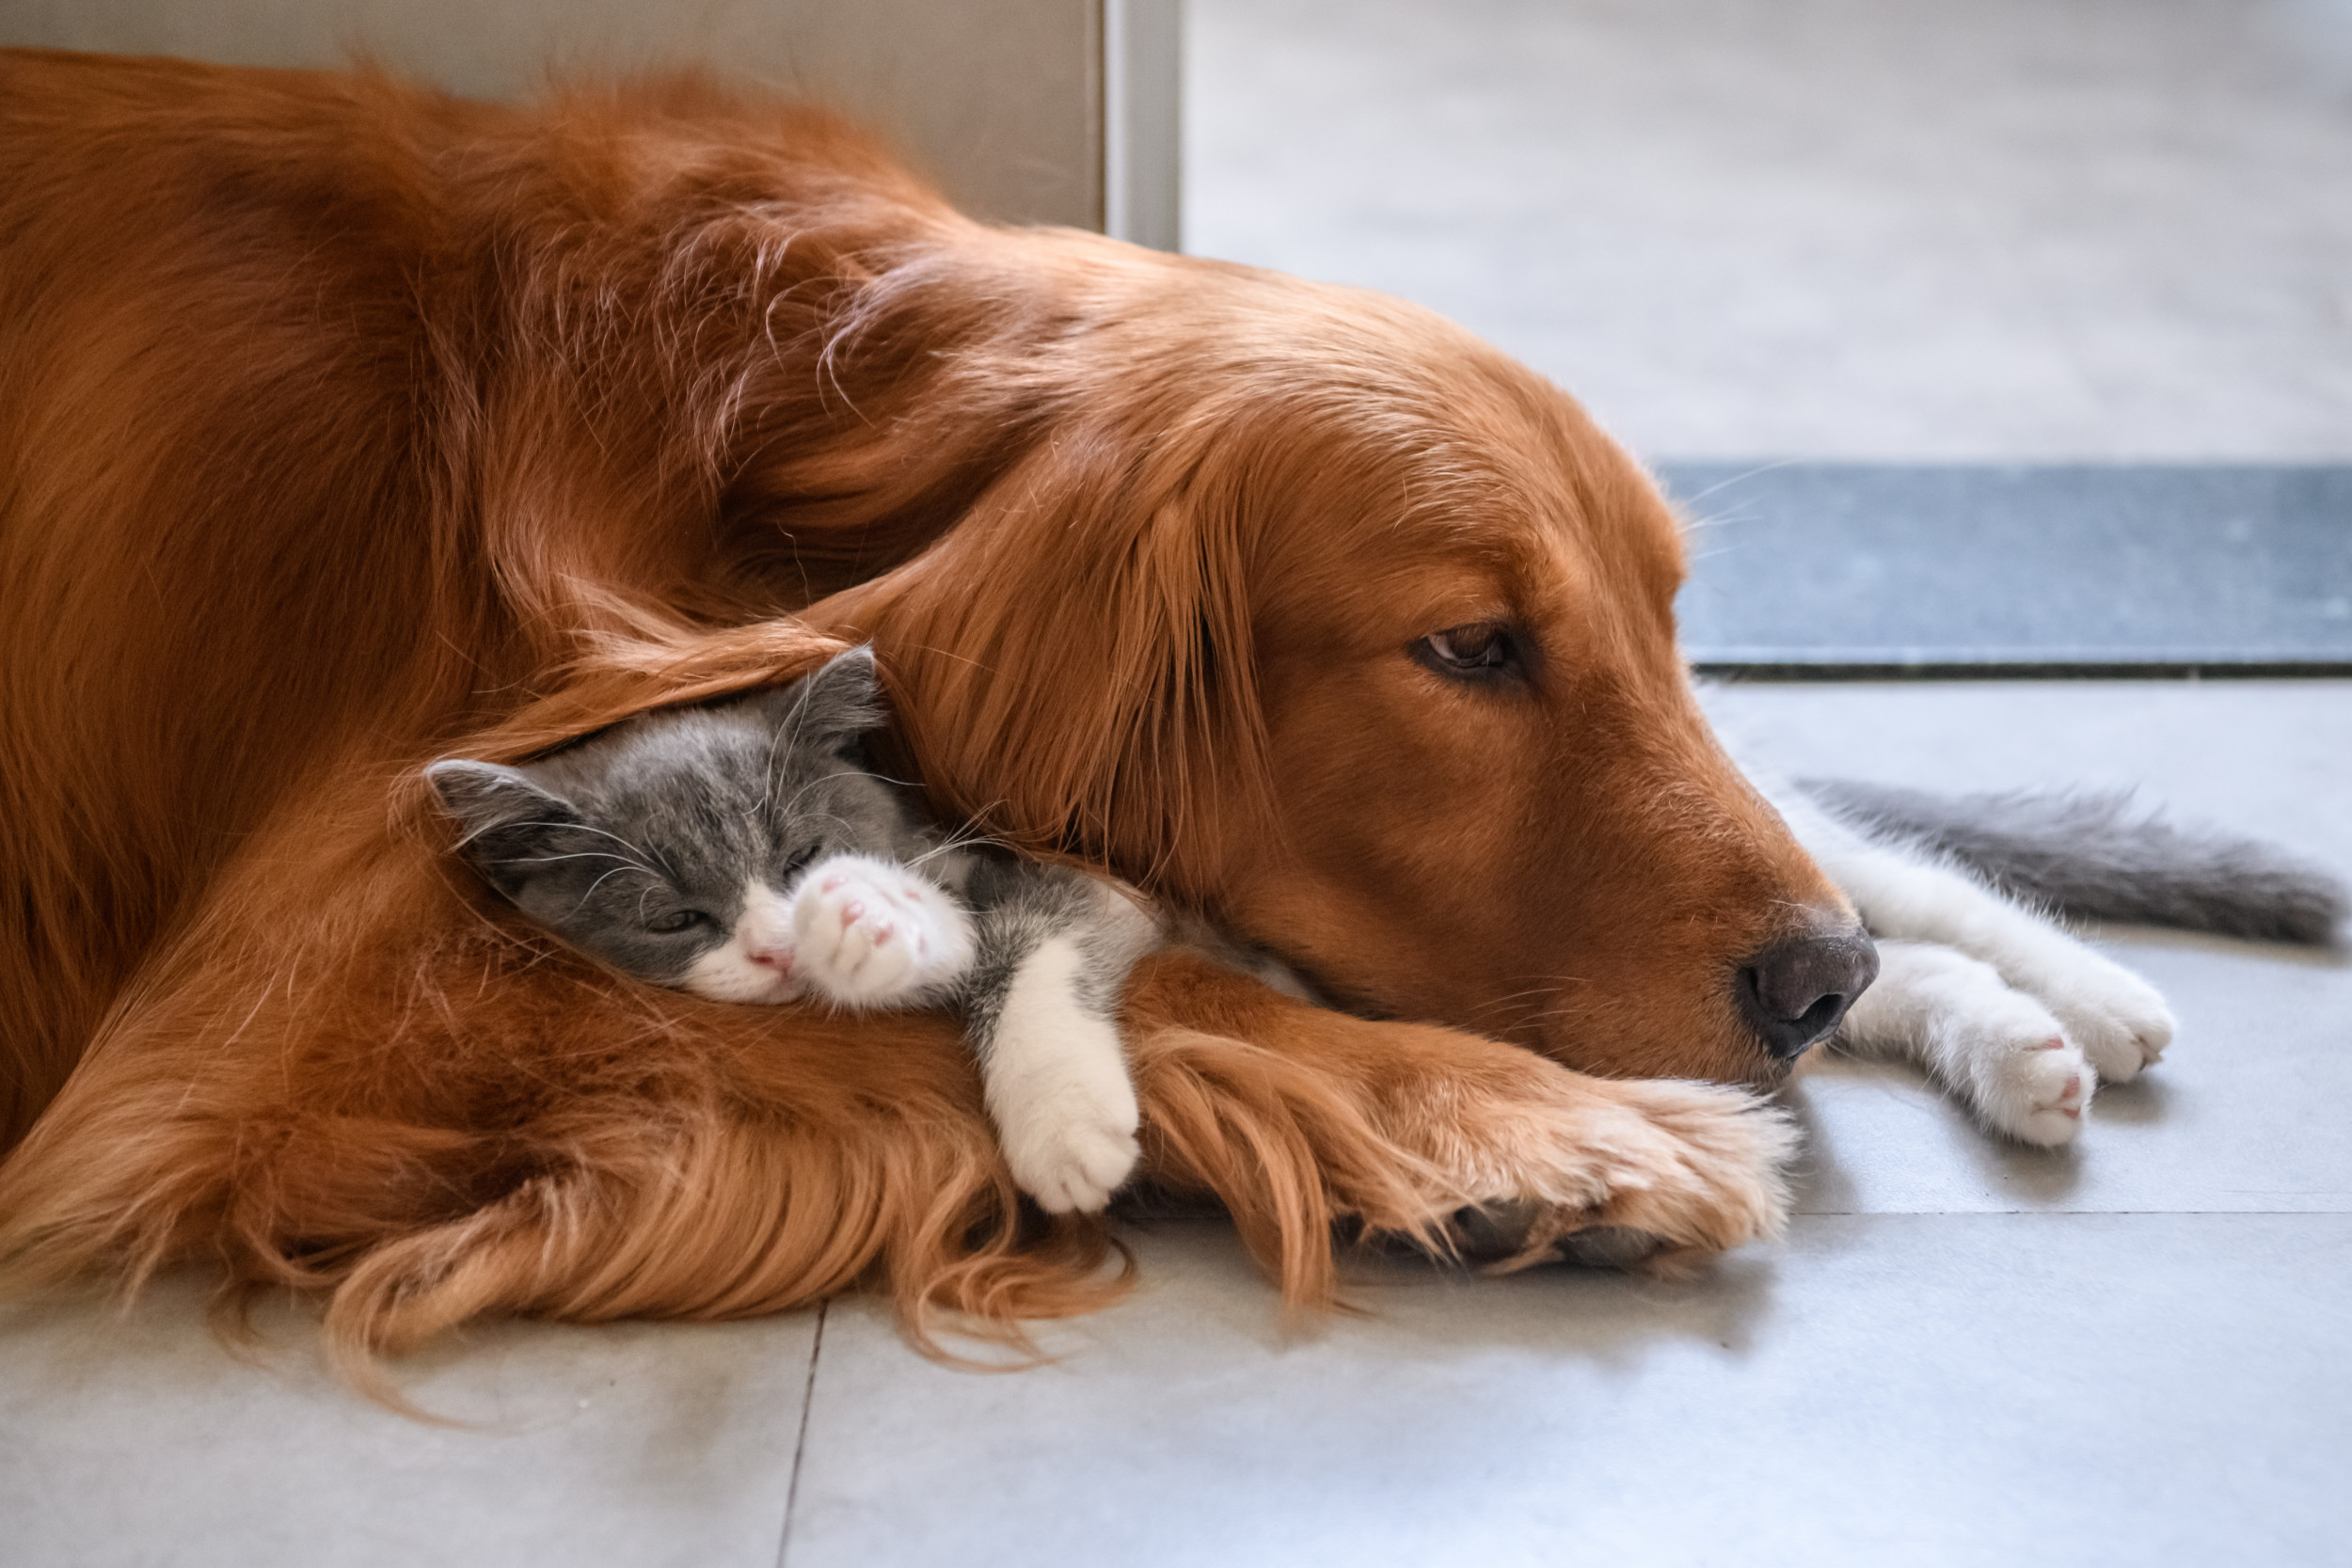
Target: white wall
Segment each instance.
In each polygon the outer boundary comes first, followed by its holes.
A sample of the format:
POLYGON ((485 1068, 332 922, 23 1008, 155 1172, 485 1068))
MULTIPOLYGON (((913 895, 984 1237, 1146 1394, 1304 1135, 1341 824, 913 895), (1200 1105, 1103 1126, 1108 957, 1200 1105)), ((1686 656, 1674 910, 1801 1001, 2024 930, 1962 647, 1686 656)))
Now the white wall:
POLYGON ((471 95, 524 95, 550 71, 697 61, 841 106, 881 128, 963 208, 984 217, 1104 228, 1108 208, 1124 236, 1174 245, 1177 0, 0 0, 0 42, 269 65, 338 65, 363 50, 386 64, 471 95), (1119 110, 1118 131, 1105 132, 1108 105, 1119 110))

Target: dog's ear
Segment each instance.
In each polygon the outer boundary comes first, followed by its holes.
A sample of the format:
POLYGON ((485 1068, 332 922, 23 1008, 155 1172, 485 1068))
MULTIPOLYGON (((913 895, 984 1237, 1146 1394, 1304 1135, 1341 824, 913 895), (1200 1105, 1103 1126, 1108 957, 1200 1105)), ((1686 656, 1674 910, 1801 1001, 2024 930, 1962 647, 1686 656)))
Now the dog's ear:
POLYGON ((516 900, 556 851, 556 841, 583 824, 575 807, 518 768, 473 760, 447 759, 431 764, 423 772, 441 808, 461 829, 457 848, 503 896, 516 900))
POLYGON ((759 699, 770 718, 795 749, 855 754, 863 736, 888 724, 888 714, 882 697, 874 655, 870 645, 859 644, 840 653, 803 678, 769 691, 759 699))
POLYGON ((822 629, 870 635, 891 658, 897 726, 943 813, 981 817, 1001 837, 1032 848, 1075 852, 1161 891, 1184 894, 1197 879, 1175 863, 1188 848, 1238 841, 1242 823, 1271 822, 1250 616, 1249 533, 1228 460, 1197 432, 1171 436, 1136 461, 1138 440, 1114 432, 1075 432, 1030 455, 977 502, 952 533, 909 565, 809 609, 805 616, 822 629))

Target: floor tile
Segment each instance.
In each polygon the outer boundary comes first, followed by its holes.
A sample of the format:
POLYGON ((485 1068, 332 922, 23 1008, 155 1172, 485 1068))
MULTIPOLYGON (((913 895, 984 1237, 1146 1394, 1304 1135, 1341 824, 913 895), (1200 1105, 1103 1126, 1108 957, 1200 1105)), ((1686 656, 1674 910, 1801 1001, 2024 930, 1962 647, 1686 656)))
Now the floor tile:
POLYGON ((2352 877, 2352 680, 1881 682, 1822 685, 1719 684, 1702 689, 1708 714, 1740 754, 1788 776, 1836 776, 1962 791, 2026 787, 2131 788, 2175 815, 2268 838, 2352 877))
MULTIPOLYGON (((2352 958, 2146 930, 2111 929, 2094 938, 2165 991, 2182 1023, 2167 1057, 2136 1083, 2101 1088, 2079 1147, 2058 1154, 2007 1146, 1976 1131, 1964 1113, 1904 1068, 1822 1058, 1790 1097, 1809 1129, 1802 1204, 1824 1212, 1947 1212, 2014 1209, 2204 1212, 2352 1210, 2352 958)), ((1719 685, 1705 693, 1709 712, 1744 755, 1788 776, 1834 775, 1954 790, 2042 786, 2137 787, 2150 806, 2271 840, 2352 879, 2352 681, 2185 683, 2181 681, 1719 685)))
POLYGON ((1800 1171, 1800 1208, 1826 1212, 1940 1212, 2017 1209, 2088 1212, 2352 1212, 2352 963, 2230 943, 2135 933, 2107 944, 2114 955, 2159 986, 2181 1020, 2181 1032, 2162 1061, 2131 1084, 2100 1086, 2078 1145, 2062 1152, 2028 1148, 1986 1135, 1963 1110, 1907 1067, 1823 1057, 1788 1097, 1808 1131, 1800 1171))
POLYGON ((1129 1305, 1051 1334, 1057 1363, 1009 1376, 947 1370, 909 1352, 878 1309, 838 1307, 829 1318, 787 1563, 792 1568, 876 1564, 2121 1564, 2339 1561, 2351 1515, 2339 1459, 2352 1440, 2352 1364, 2341 1354, 2352 1219, 2344 1216, 1981 1215, 1810 1217, 1779 1247, 1750 1250, 1688 1287, 1558 1268, 1495 1281, 1386 1268, 1353 1292, 1369 1315, 1287 1338, 1227 1228, 1162 1225, 1141 1240, 1146 1284, 1129 1305))
POLYGON ((59 1298, 0 1311, 0 1561, 27 1568, 529 1568, 771 1567, 778 1550, 811 1362, 813 1314, 740 1325, 484 1326, 400 1368, 403 1391, 443 1424, 421 1424, 363 1401, 324 1375, 310 1318, 290 1310, 263 1310, 257 1356, 235 1356, 206 1327, 199 1279, 168 1279, 123 1318, 84 1299, 59 1298))
POLYGON ((2352 11, 2325 0, 1192 0, 1187 10, 1184 229, 1187 250, 1386 290, 1431 306, 1559 380, 1645 456, 2275 459, 2352 456, 2352 204, 2324 196, 2352 184, 2352 11))
MULTIPOLYGON (((1138 1234, 1144 1283, 1120 1309, 1043 1331, 1059 1361, 1003 1376, 946 1369, 909 1351, 873 1303, 752 1325, 485 1326, 401 1370, 409 1395, 459 1425, 419 1425, 359 1401, 323 1375, 302 1314, 265 1312, 260 1359, 230 1356, 204 1327, 199 1280, 168 1280, 126 1319, 71 1298, 0 1309, 0 1561, 47 1568, 666 1564, 1881 1564, 2344 1562, 2352 1433, 2352 972, 2341 961, 2136 932, 2106 933, 2180 1007, 2182 1037, 2146 1083, 2106 1092, 2081 1151, 2055 1157, 1997 1147, 1909 1073, 1830 1062, 1792 1096, 1811 1132, 1802 1215, 1784 1243, 1742 1250, 1687 1286, 1559 1268, 1486 1280, 1396 1262, 1354 1265, 1356 1316, 1288 1330, 1225 1226, 1164 1224, 1138 1234)), ((1187 176, 1192 249, 1391 289, 1431 303, 1563 381, 1648 455, 2336 460, 2352 456, 2352 206, 2319 198, 2352 181, 2352 23, 2332 0, 1577 0, 1571 4, 1193 0, 1187 176)), ((2276 838, 2352 874, 2352 682, 1723 689, 1709 704, 1779 768, 1946 787, 2137 783, 2176 810, 2276 838)))

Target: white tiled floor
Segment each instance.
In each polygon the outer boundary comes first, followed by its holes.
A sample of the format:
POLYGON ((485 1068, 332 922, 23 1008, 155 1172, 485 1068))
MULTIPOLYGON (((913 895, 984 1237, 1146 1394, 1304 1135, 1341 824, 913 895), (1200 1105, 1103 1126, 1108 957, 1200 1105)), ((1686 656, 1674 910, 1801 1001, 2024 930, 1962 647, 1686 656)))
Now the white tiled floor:
POLYGON ((2286 458, 2352 454, 2352 6, 2326 0, 1191 0, 1184 245, 1192 251, 1397 293, 1456 318, 1560 381, 1645 454, 1795 457, 2286 458))
MULTIPOLYGON (((1356 1316, 1289 1332, 1221 1224, 1165 1224, 1137 1232, 1145 1284, 1121 1308, 1045 1331, 1057 1363, 1001 1375, 943 1369, 908 1350, 870 1303, 747 1325, 484 1328, 403 1374, 419 1404, 469 1425, 419 1426, 361 1402, 323 1377, 298 1313, 266 1315, 261 1361, 234 1360, 205 1330, 197 1281, 176 1280, 123 1321, 74 1301, 0 1312, 0 1562, 34 1564, 755 1564, 1438 1563, 2175 1563, 2345 1561, 2352 1532, 2352 963, 2233 943, 2114 932, 2117 950, 2165 986, 2184 1019, 2179 1042, 2145 1083, 2105 1091, 2080 1150, 2056 1156, 1993 1145, 1907 1072, 1826 1061, 1790 1097, 1810 1132, 1801 1217, 1785 1243, 1748 1249, 1685 1288, 1563 1269, 1493 1281, 1373 1259, 1356 1269, 1356 1316)), ((1785 767, 1958 786, 2131 779, 2214 820, 2286 839, 2352 874, 2352 682, 1728 688, 1710 699, 1724 722, 1785 767)))
POLYGON ((2093 1563, 2328 1561, 2342 1541, 2340 1486, 2352 1370, 2337 1352, 2352 1216, 1827 1216, 1800 1222, 1786 1244, 1682 1291, 1567 1270, 1486 1282, 1395 1275, 1355 1291, 1371 1317, 1289 1346, 1241 1304, 1257 1289, 1227 1231, 1201 1224, 1164 1227, 1146 1241, 1153 1284, 1129 1307, 1061 1336, 1073 1359, 1013 1383, 914 1366, 870 1309, 838 1309, 829 1324, 788 1560, 796 1568, 880 1562, 1350 1565, 1617 1563, 2093 1563))
POLYGON ((783 1528, 817 1326, 812 1316, 730 1325, 485 1326, 402 1369, 401 1388, 435 1423, 416 1422, 358 1399, 320 1368, 309 1318, 292 1309, 261 1312, 258 1342, 237 1355, 207 1328, 202 1279, 169 1279, 123 1318, 100 1304, 67 1300, 0 1309, 0 1561, 23 1568, 200 1564, 207 1568, 433 1568, 772 1563, 783 1528))
MULTIPOLYGON (((2164 989, 2185 1022, 2180 1045, 2143 1081, 2100 1090, 2092 1132, 2079 1156, 2049 1158, 2001 1149, 1978 1135, 1952 1106, 1918 1092, 1912 1075, 1895 1067, 1826 1060, 1792 1094, 1815 1132, 1808 1208, 1832 1212, 1948 1212, 1978 1211, 2352 1212, 2352 965, 2343 958, 2149 931, 2108 932, 2117 953, 2164 989)), ((1954 790, 2036 786, 2137 787, 2148 804, 2291 846, 2342 876, 2352 877, 2352 681, 2152 681, 1714 687, 1707 695, 1710 715, 1746 755, 1788 776, 1836 775, 1954 790)))
MULTIPOLYGON (((875 1308, 848 1304, 828 1317, 789 1546, 791 1562, 1530 1563, 1567 1560, 1745 1564, 2334 1562, 2352 1557, 2352 961, 2143 932, 2109 932, 2117 951, 2165 987, 2185 1021, 2175 1050, 2144 1082, 2104 1091, 2083 1148, 2057 1156, 1994 1144, 1907 1071, 1828 1059, 1790 1097, 1809 1132, 1801 1217, 1785 1244, 1747 1251, 1688 1289, 1563 1269, 1499 1282, 1390 1263, 1362 1269, 1352 1299, 1370 1313, 1290 1338, 1222 1226, 1156 1226, 1140 1237, 1147 1286, 1131 1305, 1047 1336, 1061 1363, 1000 1378, 944 1370, 907 1353, 875 1308)), ((2128 782, 2218 824, 2278 835, 2352 875, 2352 682, 1721 688, 1710 705, 1755 752, 1787 768, 1957 787, 2128 782)))
MULTIPOLYGON (((1220 1225, 1164 1224, 1138 1235, 1145 1283, 1120 1309, 1049 1331, 1059 1362, 1005 1375, 946 1370, 906 1350, 870 1304, 750 1325, 485 1328, 404 1370, 409 1394, 454 1426, 404 1421, 326 1379, 299 1311, 265 1313, 258 1359, 234 1358, 205 1329, 199 1279, 170 1280, 126 1318, 72 1299, 0 1308, 0 1564, 284 1565, 1220 1563, 2328 1563, 2352 1554, 2352 964, 2221 942, 2110 933, 2179 1006, 2182 1037, 2147 1082, 2104 1092, 2080 1151, 2054 1156, 1993 1146, 1906 1072, 1825 1062, 1790 1097, 1810 1130, 1803 1215, 1784 1243, 1749 1249, 1686 1288, 1558 1269, 1499 1282, 1367 1262, 1352 1291, 1368 1314, 1290 1334, 1220 1225)), ((1689 0, 1443 8, 1195 0, 1195 246, 1415 292, 1538 360, 1654 452, 1928 456, 2343 455, 2352 451, 2351 205, 2319 200, 2352 170, 2340 0, 1740 5, 1689 0), (1471 64, 1438 15, 1488 17, 1506 46, 1471 64), (1252 100, 1297 107, 1278 136, 1252 100)), ((2291 844, 2352 874, 2352 683, 1732 688, 1709 699, 1721 721, 1783 768, 1958 786, 2145 782, 2153 800, 2291 844)))

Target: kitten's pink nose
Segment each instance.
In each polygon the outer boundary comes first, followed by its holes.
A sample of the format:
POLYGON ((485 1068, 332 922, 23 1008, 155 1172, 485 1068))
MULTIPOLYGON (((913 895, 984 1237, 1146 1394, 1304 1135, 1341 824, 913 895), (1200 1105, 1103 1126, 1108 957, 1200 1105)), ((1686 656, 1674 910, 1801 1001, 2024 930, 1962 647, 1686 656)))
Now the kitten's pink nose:
POLYGON ((787 945, 775 944, 751 948, 748 955, 753 963, 774 969, 782 975, 789 976, 793 967, 793 949, 787 945))

